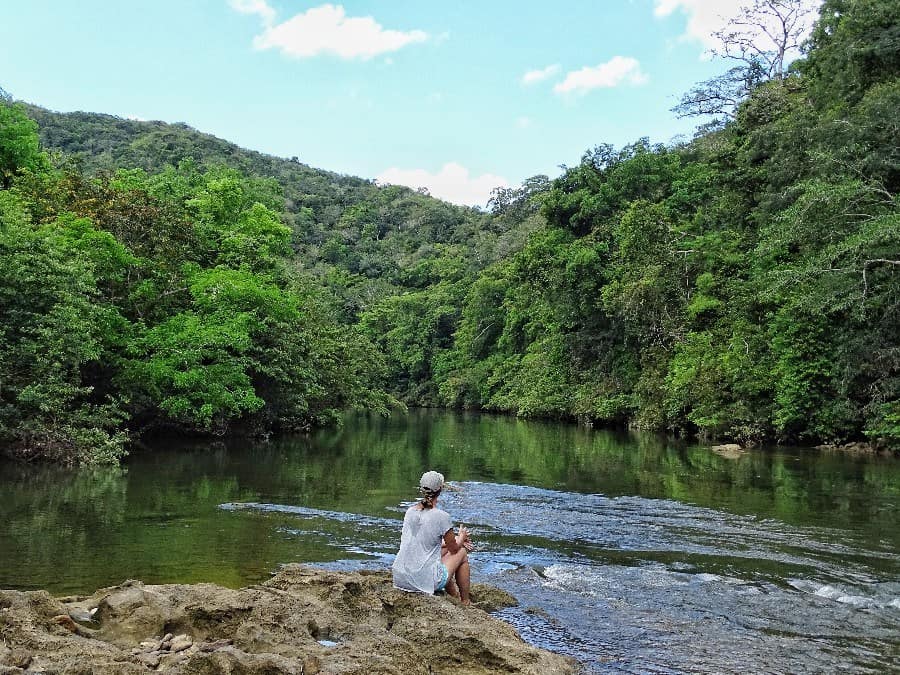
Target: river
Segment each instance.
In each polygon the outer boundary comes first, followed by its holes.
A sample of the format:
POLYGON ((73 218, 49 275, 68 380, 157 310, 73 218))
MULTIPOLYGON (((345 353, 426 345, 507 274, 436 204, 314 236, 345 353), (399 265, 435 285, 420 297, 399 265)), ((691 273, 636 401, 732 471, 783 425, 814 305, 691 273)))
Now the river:
POLYGON ((480 549, 472 556, 474 578, 506 588, 520 599, 520 606, 499 613, 534 644, 576 657, 593 673, 886 672, 900 667, 900 460, 797 449, 760 449, 730 460, 701 447, 647 435, 634 435, 485 415, 413 411, 387 419, 352 415, 344 428, 258 445, 237 441, 217 444, 156 440, 149 450, 134 453, 122 468, 73 471, 0 462, 0 587, 73 594, 137 577, 149 583, 210 581, 236 587, 264 579, 282 563, 307 562, 338 569, 389 567, 398 542, 400 521, 422 471, 434 467, 459 489, 443 493, 440 505, 469 527, 480 549))

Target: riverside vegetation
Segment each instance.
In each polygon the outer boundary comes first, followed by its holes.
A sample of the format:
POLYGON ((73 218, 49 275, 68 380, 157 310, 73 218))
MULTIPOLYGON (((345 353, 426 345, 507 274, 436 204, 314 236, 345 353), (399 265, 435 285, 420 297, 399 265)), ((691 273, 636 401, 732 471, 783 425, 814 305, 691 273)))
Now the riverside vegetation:
POLYGON ((900 448, 900 37, 897 0, 826 0, 803 57, 785 71, 782 60, 752 58, 684 96, 681 112, 719 114, 690 141, 665 147, 642 140, 620 149, 599 145, 554 181, 538 175, 515 189, 497 189, 487 211, 452 206, 413 190, 338 175, 245 150, 182 125, 133 121, 85 113, 59 114, 5 100, 0 107, 0 438, 8 454, 66 462, 116 461, 134 433, 159 428, 198 433, 289 431, 332 422, 345 407, 385 411, 397 403, 471 408, 635 426, 748 442, 842 442, 863 438, 887 448, 900 448))

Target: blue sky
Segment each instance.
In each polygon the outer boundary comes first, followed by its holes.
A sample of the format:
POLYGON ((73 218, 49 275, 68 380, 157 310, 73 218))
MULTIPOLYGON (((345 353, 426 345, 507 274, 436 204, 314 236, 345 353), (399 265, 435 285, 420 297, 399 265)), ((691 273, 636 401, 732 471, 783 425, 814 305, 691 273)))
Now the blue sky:
POLYGON ((434 194, 459 203, 484 203, 492 186, 517 183, 534 174, 559 175, 559 164, 575 165, 585 150, 604 141, 618 146, 645 136, 662 143, 691 132, 697 120, 678 120, 669 110, 693 83, 724 71, 728 64, 703 57, 712 31, 734 13, 740 0, 571 0, 555 3, 539 0, 351 0, 330 4, 297 0, 162 0, 133 2, 86 0, 11 0, 0 4, 0 85, 16 98, 61 111, 83 110, 187 124, 250 148, 281 156, 295 156, 315 167, 429 189, 434 194))

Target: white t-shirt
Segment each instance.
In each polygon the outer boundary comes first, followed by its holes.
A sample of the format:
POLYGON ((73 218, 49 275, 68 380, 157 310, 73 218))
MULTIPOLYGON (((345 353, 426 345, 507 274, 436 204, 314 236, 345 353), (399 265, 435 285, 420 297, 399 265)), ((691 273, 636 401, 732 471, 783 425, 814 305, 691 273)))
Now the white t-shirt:
POLYGON ((449 513, 437 508, 421 509, 415 505, 407 510, 404 518, 400 549, 393 564, 393 580, 396 587, 407 590, 433 594, 436 587, 443 578, 443 571, 440 564, 442 543, 445 533, 453 528, 449 513))

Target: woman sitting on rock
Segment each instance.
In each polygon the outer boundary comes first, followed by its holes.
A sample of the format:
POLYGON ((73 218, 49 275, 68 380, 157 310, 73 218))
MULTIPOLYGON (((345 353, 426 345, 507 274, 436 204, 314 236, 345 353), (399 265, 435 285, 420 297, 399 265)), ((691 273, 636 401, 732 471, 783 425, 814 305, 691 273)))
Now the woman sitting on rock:
POLYGON ((464 605, 469 605, 470 571, 467 554, 474 548, 466 528, 460 525, 459 535, 455 535, 449 513, 435 507, 444 485, 444 476, 436 471, 428 471, 421 477, 419 491, 422 496, 418 502, 407 510, 404 518, 400 548, 393 565, 393 584, 400 589, 431 594, 444 589, 451 595, 460 599, 464 605))

